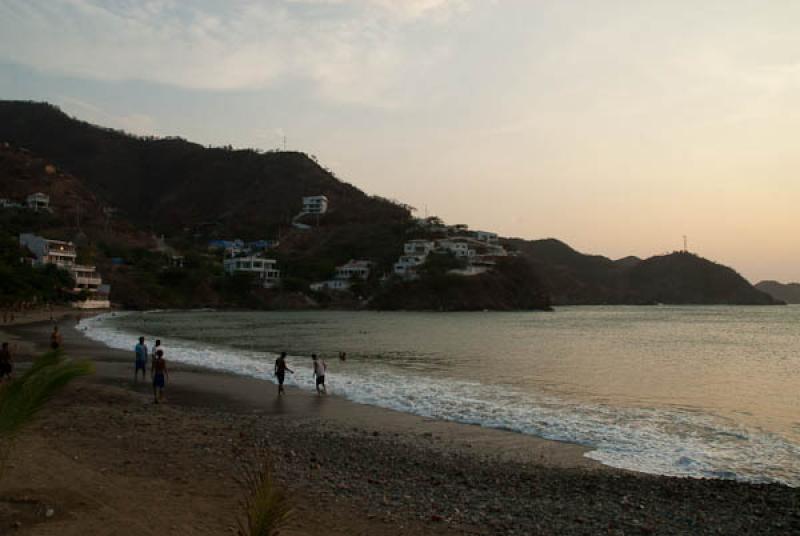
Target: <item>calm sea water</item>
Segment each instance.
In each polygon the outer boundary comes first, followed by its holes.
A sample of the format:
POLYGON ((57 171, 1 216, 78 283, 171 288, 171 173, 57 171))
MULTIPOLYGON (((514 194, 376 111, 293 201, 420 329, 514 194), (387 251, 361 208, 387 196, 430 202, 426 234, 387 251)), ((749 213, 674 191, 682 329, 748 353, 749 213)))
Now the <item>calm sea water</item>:
POLYGON ((276 351, 288 350, 290 366, 299 372, 287 380, 307 389, 313 389, 309 354, 320 353, 329 364, 329 390, 352 400, 426 416, 494 427, 590 446, 589 456, 609 465, 659 474, 727 478, 800 486, 800 307, 569 307, 548 313, 209 312, 158 312, 105 315, 86 322, 87 335, 117 348, 132 348, 138 335, 164 338, 170 359, 270 379, 276 351), (347 352, 347 362, 338 360, 339 351, 347 352))

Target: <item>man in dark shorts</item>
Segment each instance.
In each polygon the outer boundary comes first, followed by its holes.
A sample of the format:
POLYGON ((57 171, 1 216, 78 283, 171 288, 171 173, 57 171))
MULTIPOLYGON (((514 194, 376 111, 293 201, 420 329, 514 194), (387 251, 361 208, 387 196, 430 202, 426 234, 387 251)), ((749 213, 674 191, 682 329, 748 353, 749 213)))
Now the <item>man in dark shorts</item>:
POLYGON ((135 347, 135 381, 138 381, 138 371, 142 370, 142 379, 145 380, 146 376, 146 368, 148 357, 148 349, 145 343, 145 338, 140 336, 138 344, 135 347))
POLYGON ((274 371, 275 375, 278 380, 279 384, 278 394, 280 395, 284 393, 284 388, 285 372, 287 371, 293 374, 295 373, 290 369, 288 367, 285 360, 286 356, 286 351, 280 353, 280 355, 275 362, 275 367, 274 371))
POLYGON ((313 373, 316 379, 316 388, 318 395, 327 394, 325 383, 325 377, 327 366, 323 359, 318 359, 318 356, 316 354, 312 354, 313 366, 313 373))
POLYGON ((3 342, 0 351, 0 381, 7 377, 10 380, 13 369, 11 354, 8 342, 3 342))
POLYGON ((154 403, 158 404, 163 398, 163 391, 165 386, 165 382, 169 377, 167 366, 164 356, 163 350, 160 349, 156 351, 155 356, 151 370, 153 381, 154 403))

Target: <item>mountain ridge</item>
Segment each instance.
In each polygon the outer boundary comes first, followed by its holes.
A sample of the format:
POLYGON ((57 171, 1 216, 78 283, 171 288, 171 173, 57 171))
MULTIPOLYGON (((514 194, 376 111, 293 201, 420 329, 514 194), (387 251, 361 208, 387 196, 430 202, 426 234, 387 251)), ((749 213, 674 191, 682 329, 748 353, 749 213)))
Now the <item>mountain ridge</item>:
MULTIPOLYGON (((626 257, 615 261, 601 255, 584 255, 558 239, 501 239, 508 250, 518 253, 517 261, 505 263, 501 269, 464 280, 448 276, 397 286, 394 292, 382 288, 377 276, 390 271, 406 240, 417 237, 409 206, 368 194, 338 178, 302 152, 262 152, 250 149, 210 148, 178 138, 160 138, 133 136, 72 118, 51 104, 0 100, 0 140, 38 155, 26 165, 40 168, 46 164, 58 170, 57 180, 71 180, 76 192, 85 187, 90 209, 109 208, 117 214, 109 232, 97 222, 87 231, 95 242, 93 263, 111 272, 110 279, 122 304, 138 307, 223 305, 261 307, 276 303, 325 303, 328 298, 308 292, 310 282, 330 277, 335 267, 351 258, 365 258, 376 262, 370 283, 358 286, 369 295, 345 302, 362 307, 371 302, 380 308, 473 309, 549 308, 550 304, 746 303, 763 304, 778 302, 759 291, 731 269, 696 256, 626 257), (297 293, 297 299, 276 298, 271 292, 248 292, 235 281, 221 276, 221 263, 205 253, 209 238, 259 239, 280 237, 280 245, 270 253, 282 267, 286 292, 297 293), (161 267, 148 237, 163 232, 177 248, 186 253, 195 267, 182 275, 161 267), (291 217, 299 212, 303 195, 328 195, 330 210, 307 231, 292 228, 291 217), (113 258, 131 259, 132 265, 112 266, 113 258)), ((0 196, 28 180, 28 171, 19 166, 0 182, 0 196)), ((64 210, 61 235, 84 233, 79 225, 70 231, 70 216, 64 210)))
POLYGON ((800 283, 793 282, 786 284, 771 280, 767 280, 759 282, 755 286, 756 288, 772 296, 774 299, 783 301, 789 304, 800 304, 800 283))

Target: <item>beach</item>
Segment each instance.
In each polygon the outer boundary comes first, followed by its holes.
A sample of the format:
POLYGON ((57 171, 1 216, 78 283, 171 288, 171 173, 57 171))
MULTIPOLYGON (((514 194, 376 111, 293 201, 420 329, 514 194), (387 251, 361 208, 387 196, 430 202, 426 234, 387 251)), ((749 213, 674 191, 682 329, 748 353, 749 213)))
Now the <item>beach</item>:
MULTIPOLYGON (((510 432, 428 419, 290 388, 282 399, 271 382, 172 363, 166 403, 154 406, 149 382, 133 382, 133 353, 110 349, 83 336, 69 319, 61 323, 67 355, 94 360, 95 375, 75 382, 50 403, 38 420, 19 437, 0 485, 0 534, 235 534, 241 495, 236 476, 262 456, 269 455, 278 480, 288 489, 296 512, 284 533, 291 535, 492 534, 790 534, 800 531, 799 490, 779 485, 758 485, 722 480, 668 478, 612 469, 586 458, 584 447, 510 432)), ((2 327, 3 338, 17 344, 19 357, 44 349, 51 326, 49 321, 2 327)))

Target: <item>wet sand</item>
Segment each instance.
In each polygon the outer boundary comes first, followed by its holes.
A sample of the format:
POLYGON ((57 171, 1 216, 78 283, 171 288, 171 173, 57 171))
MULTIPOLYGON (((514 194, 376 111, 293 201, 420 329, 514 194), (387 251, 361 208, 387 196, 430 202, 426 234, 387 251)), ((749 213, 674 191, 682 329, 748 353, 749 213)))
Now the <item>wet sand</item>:
MULTIPOLYGON (((280 399, 273 383, 177 364, 172 365, 166 405, 153 405, 149 382, 133 382, 132 353, 115 351, 84 337, 68 321, 61 324, 68 355, 94 360, 97 373, 70 386, 18 440, 8 472, 0 481, 0 535, 7 531, 22 534, 234 534, 240 494, 234 475, 262 453, 269 453, 281 482, 290 490, 297 511, 286 534, 599 534, 791 534, 800 531, 798 490, 775 485, 759 486, 732 482, 655 477, 611 469, 583 457, 583 447, 501 431, 416 417, 291 388, 280 399)), ((7 335, 45 347, 51 324, 41 323, 4 328, 7 335)))

